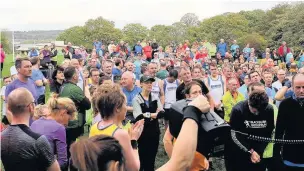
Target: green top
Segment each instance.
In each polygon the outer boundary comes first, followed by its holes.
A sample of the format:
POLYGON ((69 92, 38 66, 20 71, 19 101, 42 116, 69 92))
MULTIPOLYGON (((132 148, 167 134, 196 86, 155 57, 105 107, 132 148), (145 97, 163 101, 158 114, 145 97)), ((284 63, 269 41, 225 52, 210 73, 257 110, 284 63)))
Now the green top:
POLYGON ((231 121, 230 120, 231 111, 234 106, 239 102, 245 100, 244 96, 241 93, 237 92, 237 97, 235 100, 233 97, 230 92, 231 91, 226 91, 222 98, 224 110, 224 120, 227 122, 231 121))
MULTIPOLYGON (((263 154, 263 158, 271 158, 273 155, 273 149, 274 143, 269 143, 266 147, 263 154)), ((278 109, 275 104, 269 103, 273 106, 274 112, 274 124, 276 124, 277 117, 278 113, 278 109)), ((272 133, 272 139, 274 139, 275 133, 275 127, 272 133)))
POLYGON ((167 78, 168 74, 168 71, 166 70, 161 70, 156 73, 156 77, 162 80, 166 78, 167 78))
POLYGON ((85 115, 85 111, 79 111, 79 106, 77 106, 85 97, 83 92, 80 87, 79 88, 76 84, 70 83, 65 83, 62 88, 59 95, 61 97, 67 97, 71 99, 75 104, 78 109, 78 111, 77 120, 75 120, 69 121, 68 128, 74 128, 81 127, 85 122, 85 117, 82 116, 85 115))

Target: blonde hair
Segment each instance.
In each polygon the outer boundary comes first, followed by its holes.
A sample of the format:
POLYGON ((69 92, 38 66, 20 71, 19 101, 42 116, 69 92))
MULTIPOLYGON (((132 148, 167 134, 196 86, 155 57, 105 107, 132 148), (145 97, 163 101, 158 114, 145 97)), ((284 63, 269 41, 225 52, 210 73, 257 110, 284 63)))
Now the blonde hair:
POLYGON ((45 109, 49 107, 46 105, 37 105, 34 110, 34 114, 33 119, 36 120, 40 118, 40 117, 44 117, 48 115, 50 113, 47 114, 43 113, 43 109, 45 109))
POLYGON ((63 97, 58 97, 54 96, 48 99, 47 105, 50 111, 50 115, 54 117, 55 116, 58 114, 59 110, 64 109, 66 109, 69 115, 71 115, 73 119, 75 119, 77 115, 77 110, 75 105, 73 101, 69 98, 63 97))

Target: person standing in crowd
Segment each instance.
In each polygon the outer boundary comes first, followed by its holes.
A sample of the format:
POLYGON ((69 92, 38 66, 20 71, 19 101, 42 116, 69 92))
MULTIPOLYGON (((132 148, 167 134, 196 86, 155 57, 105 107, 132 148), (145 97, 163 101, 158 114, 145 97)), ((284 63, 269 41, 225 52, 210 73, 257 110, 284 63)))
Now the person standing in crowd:
POLYGON ((115 63, 115 66, 112 70, 112 75, 114 76, 118 75, 116 76, 121 76, 122 75, 123 61, 119 58, 116 59, 114 65, 115 63))
POLYGON ((6 98, 5 93, 7 85, 9 85, 12 81, 11 77, 4 77, 3 79, 3 83, 4 83, 2 88, 1 89, 1 97, 3 101, 2 106, 2 122, 4 125, 8 125, 9 124, 8 120, 6 116, 7 111, 6 106, 6 98))
POLYGON ((245 75, 244 80, 244 84, 242 86, 238 88, 238 92, 241 93, 246 99, 248 97, 247 92, 247 88, 250 82, 249 77, 248 75, 245 75))
POLYGON ((235 78, 231 78, 233 79, 228 80, 228 91, 225 92, 222 98, 224 111, 224 119, 226 122, 230 122, 230 118, 232 109, 238 102, 245 100, 245 98, 242 94, 237 91, 237 85, 238 87, 237 81, 235 78))
POLYGON ((142 52, 146 57, 146 59, 149 63, 152 59, 152 46, 151 48, 150 43, 147 43, 147 45, 143 47, 142 51, 144 52, 142 52))
POLYGON ((250 44, 248 43, 247 43, 245 48, 243 50, 243 55, 246 61, 249 57, 251 52, 250 44))
POLYGON ((133 115, 136 120, 143 118, 145 119, 143 132, 138 140, 138 145, 140 161, 140 171, 154 171, 155 159, 159 145, 160 131, 158 119, 161 118, 161 111, 163 111, 162 104, 158 96, 152 93, 153 82, 156 80, 152 77, 143 75, 140 80, 142 88, 142 92, 137 95, 132 101, 133 109, 133 115))
POLYGON ((77 110, 75 104, 71 99, 67 98, 61 98, 51 97, 48 101, 47 105, 51 113, 46 116, 42 117, 34 122, 31 126, 31 130, 39 134, 46 136, 51 146, 53 154, 56 155, 61 171, 67 171, 68 161, 67 155, 66 132, 65 128, 70 120, 74 119, 77 110))
MULTIPOLYGON (((209 166, 209 162, 205 156, 198 152, 195 152, 193 162, 192 160, 192 164, 189 170, 191 171, 204 170, 208 170, 209 166)), ((202 90, 201 86, 198 82, 194 81, 193 81, 186 85, 185 89, 185 93, 186 97, 188 100, 192 100, 202 95, 202 90)), ((170 129, 167 129, 165 133, 163 141, 164 143, 164 147, 166 152, 170 159, 172 157, 173 145, 174 143, 175 145, 175 139, 177 139, 173 137, 170 131, 170 129)), ((165 117, 168 116, 166 112, 165 117)), ((173 118, 167 118, 171 120, 173 118)), ((169 127, 171 126, 173 125, 169 125, 169 127)))
POLYGON ((114 51, 115 53, 116 47, 113 40, 111 40, 109 46, 108 44, 108 49, 110 56, 113 56, 114 51))
POLYGON ((80 69, 80 65, 78 60, 76 59, 72 59, 70 65, 75 68, 78 72, 77 71, 78 75, 79 78, 78 79, 77 86, 81 88, 81 90, 85 91, 84 90, 84 80, 82 70, 80 69))
POLYGON ((136 56, 138 55, 136 54, 141 54, 142 52, 142 47, 140 43, 142 42, 138 41, 137 43, 133 48, 133 50, 136 56))
POLYGON ((132 102, 135 97, 142 91, 142 89, 134 84, 135 82, 135 80, 132 72, 128 71, 127 71, 122 74, 121 81, 122 90, 125 95, 127 99, 127 106, 126 119, 132 121, 134 120, 133 113, 133 107, 132 102))
POLYGON ((60 88, 63 84, 65 78, 64 77, 64 68, 63 68, 60 66, 58 66, 57 69, 56 68, 52 74, 52 80, 50 82, 50 92, 58 94, 60 93, 60 88))
POLYGON ((227 51, 227 45, 224 41, 224 39, 220 39, 220 41, 217 45, 217 52, 219 52, 221 56, 222 60, 223 58, 224 60, 225 54, 227 51))
POLYGON ((212 97, 214 101, 214 109, 217 114, 223 118, 224 118, 224 114, 222 102, 222 98, 224 94, 226 91, 226 79, 219 75, 219 72, 216 65, 210 65, 210 70, 211 74, 205 80, 205 85, 209 88, 210 92, 209 92, 212 97))
POLYGON ((20 170, 38 170, 59 171, 60 169, 59 165, 53 154, 50 146, 46 137, 42 135, 35 133, 29 128, 29 122, 30 118, 34 111, 35 100, 31 93, 27 89, 23 88, 15 88, 7 97, 8 110, 11 111, 11 125, 1 133, 1 160, 3 164, 5 170, 9 171, 20 170))
MULTIPOLYGON (((273 83, 272 84, 273 89, 274 87, 276 94, 283 86, 285 81, 287 81, 286 78, 286 71, 282 69, 279 69, 277 73, 277 76, 278 80, 273 83)), ((280 101, 277 101, 276 103, 277 107, 279 107, 280 101)))
MULTIPOLYGON (((77 86, 78 81, 79 77, 79 72, 75 67, 69 66, 64 71, 64 76, 66 81, 62 86, 60 90, 59 97, 67 97, 71 99, 75 104, 77 107, 78 116, 77 114, 77 120, 71 121, 69 123, 66 131, 67 135, 67 144, 68 148, 66 149, 69 149, 70 146, 76 139, 78 137, 84 133, 85 115, 87 110, 91 108, 91 104, 89 98, 88 100, 89 95, 87 91, 83 92, 80 87, 77 86)), ((70 155, 68 151, 68 152, 68 159, 70 155)))
POLYGON ((34 47, 28 52, 28 57, 38 57, 39 55, 38 49, 37 51, 34 47))
POLYGON ((103 64, 103 73, 107 76, 111 78, 113 80, 112 70, 113 66, 113 64, 111 60, 105 60, 103 64))
POLYGON ((198 65, 196 67, 196 65, 192 68, 191 75, 193 79, 201 80, 205 80, 204 79, 206 75, 205 74, 205 72, 202 68, 200 64, 198 65))
POLYGON ((281 59, 281 62, 286 62, 285 57, 286 59, 286 55, 290 52, 290 49, 287 45, 285 41, 283 41, 281 45, 278 49, 278 54, 281 59))
MULTIPOLYGON (((279 107, 279 111, 275 133, 275 139, 296 140, 303 140, 304 138, 303 134, 299 133, 299 130, 303 130, 303 123, 304 119, 303 115, 304 111, 304 74, 300 73, 293 76, 292 81, 292 85, 294 92, 293 96, 282 101, 279 107)), ((287 171, 299 171, 304 169, 304 162, 302 154, 304 153, 304 144, 275 144, 274 149, 274 157, 276 157, 277 162, 278 170, 287 171)))
POLYGON ((87 86, 88 86, 89 89, 92 85, 93 86, 97 87, 99 84, 100 73, 98 69, 96 68, 92 68, 89 73, 90 81, 89 81, 87 86))
POLYGON ((36 91, 38 96, 37 104, 45 104, 45 87, 48 83, 48 80, 44 77, 43 73, 39 70, 40 66, 40 59, 37 57, 33 57, 30 59, 32 66, 32 73, 31 78, 35 83, 36 87, 36 91))
POLYGON ((32 75, 32 65, 29 59, 30 58, 18 58, 15 62, 15 66, 18 72, 17 77, 13 82, 8 85, 7 86, 5 93, 5 97, 7 98, 10 93, 15 89, 22 87, 28 89, 31 93, 35 100, 35 103, 37 103, 38 97, 39 97, 37 93, 36 88, 35 82, 31 79, 30 79, 32 75))
POLYGON ((49 63, 50 65, 51 61, 51 51, 49 49, 48 45, 43 46, 45 47, 40 51, 41 58, 39 59, 41 59, 40 63, 42 67, 47 67, 49 63))
POLYGON ((152 56, 153 58, 151 59, 154 59, 154 53, 158 52, 158 48, 159 46, 154 38, 153 41, 151 45, 152 51, 152 56))
POLYGON ((237 46, 237 41, 235 40, 233 40, 233 44, 231 46, 230 50, 232 54, 232 56, 235 56, 237 49, 241 48, 239 46, 238 44, 237 46))
POLYGON ((4 65, 4 61, 6 57, 4 50, 2 46, 2 44, 0 44, 0 65, 1 63, 0 67, 1 71, 0 75, 0 79, 2 76, 2 72, 4 65))
POLYGON ((51 53, 50 58, 51 56, 51 62, 54 67, 58 66, 57 65, 57 60, 58 62, 57 55, 58 52, 55 45, 55 43, 52 43, 51 46, 51 50, 50 48, 51 53))
POLYGON ((167 78, 168 74, 167 68, 167 64, 164 60, 160 62, 160 68, 158 72, 156 73, 156 77, 162 80, 165 80, 163 79, 167 78))
POLYGON ((113 137, 117 139, 123 150, 123 155, 126 160, 126 167, 132 170, 139 170, 140 165, 137 148, 137 141, 141 134, 143 129, 143 120, 137 122, 130 130, 130 135, 128 135, 128 132, 122 129, 122 122, 125 118, 125 115, 127 111, 126 99, 120 88, 117 84, 111 84, 113 85, 107 84, 109 85, 102 85, 96 90, 96 94, 93 95, 95 100, 95 104, 101 116, 102 120, 93 125, 90 130, 89 137, 91 137, 102 134, 113 137))
POLYGON ((96 38, 93 43, 93 49, 96 49, 97 54, 101 49, 102 43, 102 42, 97 40, 96 38))
POLYGON ((151 93, 158 97, 163 105, 164 103, 165 98, 164 96, 163 81, 159 79, 156 77, 157 69, 158 69, 157 67, 157 63, 152 62, 148 64, 148 70, 149 76, 153 78, 154 80, 155 78, 155 82, 153 82, 152 87, 151 93))
MULTIPOLYGON (((265 137, 270 138, 274 127, 274 111, 272 107, 268 102, 269 100, 267 95, 265 91, 259 90, 255 90, 249 94, 248 100, 240 102, 233 107, 231 113, 230 123, 232 130, 238 131, 252 135, 265 137)), ((265 171, 265 166, 263 165, 263 161, 261 161, 263 153, 267 145, 267 143, 255 141, 250 140, 237 133, 232 137, 233 141, 237 141, 240 143, 236 144, 232 143, 228 145, 226 159, 226 167, 227 171, 242 171, 246 170, 251 171, 265 171), (244 149, 240 147, 243 145, 244 149)))

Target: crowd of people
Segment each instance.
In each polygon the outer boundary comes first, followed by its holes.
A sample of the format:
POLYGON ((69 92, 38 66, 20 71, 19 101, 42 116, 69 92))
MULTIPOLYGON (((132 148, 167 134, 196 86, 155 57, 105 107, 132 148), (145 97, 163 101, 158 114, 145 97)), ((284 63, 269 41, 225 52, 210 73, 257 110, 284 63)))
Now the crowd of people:
MULTIPOLYGON (((137 170, 146 171, 155 170, 155 161, 159 146, 160 139, 163 139, 165 150, 170 160, 157 170, 209 170, 214 166, 210 154, 202 154, 197 151, 198 131, 201 126, 201 113, 214 112, 226 121, 236 133, 225 145, 225 170, 230 171, 251 171, 304 170, 304 144, 283 144, 259 141, 248 139, 238 132, 245 133, 267 139, 304 140, 304 135, 298 132, 303 129, 304 113, 304 53, 294 54, 293 50, 284 42, 276 49, 266 48, 263 53, 259 53, 247 43, 242 51, 236 40, 230 43, 221 38, 218 44, 208 42, 207 40, 191 43, 187 40, 177 45, 172 42, 164 48, 159 45, 156 40, 148 41, 138 41, 132 48, 123 40, 116 44, 112 41, 108 43, 95 40, 88 51, 82 46, 74 48, 70 42, 61 51, 64 57, 63 63, 58 63, 59 50, 52 44, 50 48, 46 45, 42 50, 31 49, 26 57, 17 56, 14 65, 10 69, 10 76, 3 78, 3 86, 1 92, 3 103, 1 134, 1 159, 5 170, 78 170, 86 171, 93 170, 137 170), (188 107, 184 108, 180 131, 177 138, 170 130, 169 114, 172 104, 184 98, 190 101, 188 107), (88 137, 83 137, 86 125, 90 128, 88 137), (46 98, 47 87, 51 93, 50 98, 46 98), (164 137, 160 137, 162 125, 164 129, 164 137), (54 66, 54 70, 44 70, 50 66, 54 66)), ((5 59, 5 54, 0 60, 2 64, 5 59)))

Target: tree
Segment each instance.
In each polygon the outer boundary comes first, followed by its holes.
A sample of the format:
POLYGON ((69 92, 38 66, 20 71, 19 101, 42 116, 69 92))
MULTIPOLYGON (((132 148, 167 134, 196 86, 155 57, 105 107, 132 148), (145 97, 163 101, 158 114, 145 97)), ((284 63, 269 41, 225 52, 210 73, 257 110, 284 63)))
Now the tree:
POLYGON ((251 34, 246 34, 238 39, 238 44, 239 44, 241 49, 239 50, 243 51, 242 50, 246 45, 248 43, 250 44, 250 48, 251 47, 258 50, 262 50, 262 51, 266 48, 267 44, 267 41, 264 39, 265 38, 257 33, 249 33, 251 34))
POLYGON ((171 40, 172 42, 172 37, 170 35, 170 31, 172 30, 172 26, 160 25, 156 25, 154 26, 150 29, 150 30, 149 34, 150 38, 155 39, 159 44, 159 45, 163 46, 167 46, 168 45, 171 40))
POLYGON ((185 24, 182 22, 176 22, 175 24, 174 22, 170 28, 170 34, 169 34, 173 41, 177 43, 181 43, 185 40, 187 39, 187 28, 186 24, 185 24))
POLYGON ((84 27, 80 26, 75 26, 66 30, 60 34, 59 35, 56 39, 60 41, 60 40, 66 42, 64 43, 70 42, 74 45, 78 45, 78 46, 82 45, 89 48, 90 47, 92 46, 91 40, 88 39, 86 34, 85 33, 84 27))
POLYGON ((128 24, 122 29, 123 35, 123 40, 127 42, 131 45, 134 45, 136 42, 141 40, 142 39, 147 37, 148 33, 148 28, 138 23, 134 23, 136 24, 128 24))
POLYGON ((10 42, 7 37, 4 33, 5 32, 0 32, 0 36, 1 38, 0 42, 2 46, 2 47, 4 50, 4 52, 8 54, 12 52, 11 45, 10 47, 10 42))
POLYGON ((188 13, 184 15, 180 20, 180 22, 184 23, 185 25, 189 27, 194 26, 198 26, 199 22, 199 17, 193 13, 188 13))

